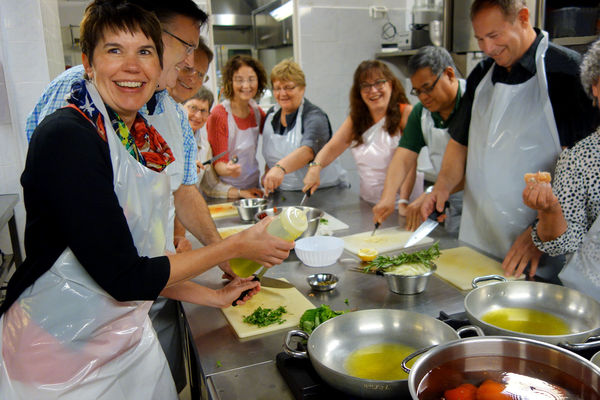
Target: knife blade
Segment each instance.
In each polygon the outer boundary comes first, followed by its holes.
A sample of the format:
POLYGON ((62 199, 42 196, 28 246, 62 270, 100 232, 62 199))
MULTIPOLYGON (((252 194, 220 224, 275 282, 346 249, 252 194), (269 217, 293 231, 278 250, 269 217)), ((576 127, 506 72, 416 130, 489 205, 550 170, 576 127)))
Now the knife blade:
POLYGON ((307 190, 304 194, 304 195, 299 205, 300 206, 304 206, 305 203, 308 197, 309 199, 310 195, 310 191, 307 190))
POLYGON ((375 233, 378 228, 379 228, 380 224, 378 221, 376 224, 375 222, 374 228, 370 236, 372 236, 370 237, 374 236, 375 233))
POLYGON ((229 150, 226 150, 221 153, 217 155, 202 163, 202 165, 206 165, 211 163, 215 161, 225 155, 228 151, 229 150))
POLYGON ((436 210, 433 211, 428 217, 415 231, 409 238, 403 248, 407 248, 416 244, 425 237, 436 228, 439 224, 437 218, 441 215, 445 213, 445 209, 450 205, 446 201, 443 213, 436 210))

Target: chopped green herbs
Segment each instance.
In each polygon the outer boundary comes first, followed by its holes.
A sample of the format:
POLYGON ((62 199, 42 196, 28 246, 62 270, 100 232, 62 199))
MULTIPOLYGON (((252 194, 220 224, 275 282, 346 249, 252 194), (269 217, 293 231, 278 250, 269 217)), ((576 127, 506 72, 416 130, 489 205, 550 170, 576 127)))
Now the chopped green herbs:
POLYGON ((277 323, 277 324, 281 324, 287 320, 282 319, 282 315, 288 311, 282 306, 281 306, 274 310, 267 308, 258 307, 252 314, 243 317, 243 322, 261 327, 263 327, 277 323))
POLYGON ((320 220, 320 224, 327 225, 329 221, 325 218, 321 218, 320 220))
POLYGON ((300 319, 299 327, 304 331, 309 334, 319 325, 327 320, 343 314, 348 311, 336 311, 332 310, 328 305, 321 305, 320 307, 313 309, 306 310, 300 319))
POLYGON ((222 367, 222 365, 221 361, 217 361, 216 363, 216 367, 218 368, 222 367))
POLYGON ((344 301, 345 304, 348 305, 349 305, 349 300, 346 298, 344 301))
POLYGON ((404 264, 421 264, 430 267, 433 265, 433 261, 441 255, 437 241, 434 245, 427 249, 412 253, 402 253, 395 256, 378 256, 364 268, 363 272, 373 272, 378 270, 385 271, 389 268, 392 267, 404 264))

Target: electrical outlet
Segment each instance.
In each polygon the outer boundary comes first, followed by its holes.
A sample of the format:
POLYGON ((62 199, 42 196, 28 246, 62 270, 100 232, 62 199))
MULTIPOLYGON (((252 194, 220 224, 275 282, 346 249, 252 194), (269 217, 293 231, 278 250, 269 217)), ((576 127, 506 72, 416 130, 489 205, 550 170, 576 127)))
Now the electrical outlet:
POLYGON ((384 6, 370 6, 369 9, 369 16, 374 19, 380 19, 385 17, 388 11, 386 7, 384 6))

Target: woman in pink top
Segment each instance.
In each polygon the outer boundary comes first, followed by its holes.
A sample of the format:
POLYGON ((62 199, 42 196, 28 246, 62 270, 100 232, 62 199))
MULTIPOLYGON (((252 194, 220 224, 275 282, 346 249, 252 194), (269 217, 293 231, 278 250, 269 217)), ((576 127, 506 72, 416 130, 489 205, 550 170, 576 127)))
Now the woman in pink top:
POLYGON ((246 55, 238 55, 231 58, 227 63, 223 71, 223 84, 222 93, 227 99, 213 109, 207 123, 208 138, 213 154, 219 154, 228 149, 228 153, 214 163, 214 167, 221 180, 240 189, 258 188, 259 180, 259 172, 256 152, 258 136, 262 131, 265 114, 257 105, 255 99, 259 99, 267 86, 267 77, 263 66, 258 60, 246 55))

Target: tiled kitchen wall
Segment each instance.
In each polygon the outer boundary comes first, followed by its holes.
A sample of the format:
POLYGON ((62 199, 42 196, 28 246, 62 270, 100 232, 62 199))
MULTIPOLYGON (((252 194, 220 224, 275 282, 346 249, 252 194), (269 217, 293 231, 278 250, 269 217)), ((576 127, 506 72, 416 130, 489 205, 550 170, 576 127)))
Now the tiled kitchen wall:
MULTIPOLYGON (((43 90, 51 80, 64 69, 57 0, 1 0, 0 5, 0 72, 0 156, 0 194, 11 193, 18 193, 22 200, 22 193, 19 180, 24 164, 27 144, 24 132, 25 120, 43 90)), ((23 239, 24 217, 24 209, 21 201, 15 210, 21 243, 23 239)), ((0 232, 0 248, 4 251, 11 251, 7 228, 0 232)))
MULTIPOLYGON (((298 28, 297 53, 307 80, 306 97, 325 111, 329 116, 334 132, 338 129, 348 114, 349 102, 348 98, 354 71, 361 61, 374 58, 376 52, 380 51, 382 41, 381 34, 383 25, 387 22, 387 18, 374 19, 369 16, 369 6, 383 6, 387 8, 390 22, 395 26, 398 32, 406 31, 411 18, 412 0, 298 0, 298 28)), ((358 191, 358 178, 355 164, 347 150, 342 157, 344 167, 352 172, 349 176, 355 176, 351 184, 358 191)), ((403 83, 407 84, 406 77, 401 76, 400 71, 388 63, 403 83)))

